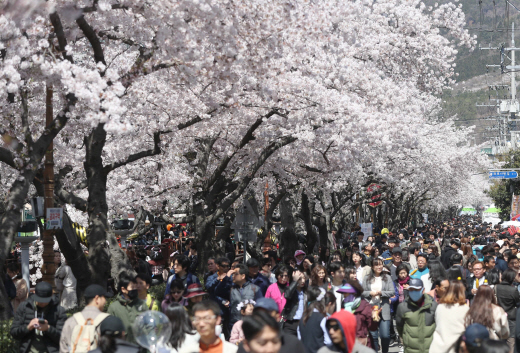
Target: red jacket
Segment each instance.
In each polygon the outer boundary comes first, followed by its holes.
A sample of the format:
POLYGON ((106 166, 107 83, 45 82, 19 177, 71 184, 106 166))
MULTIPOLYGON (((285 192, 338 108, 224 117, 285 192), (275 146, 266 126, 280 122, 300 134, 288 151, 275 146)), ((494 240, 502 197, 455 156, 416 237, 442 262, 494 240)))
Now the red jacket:
POLYGON ((333 314, 327 320, 336 320, 340 324, 343 334, 345 344, 348 353, 352 353, 355 344, 356 338, 356 317, 351 313, 345 310, 341 310, 333 314))

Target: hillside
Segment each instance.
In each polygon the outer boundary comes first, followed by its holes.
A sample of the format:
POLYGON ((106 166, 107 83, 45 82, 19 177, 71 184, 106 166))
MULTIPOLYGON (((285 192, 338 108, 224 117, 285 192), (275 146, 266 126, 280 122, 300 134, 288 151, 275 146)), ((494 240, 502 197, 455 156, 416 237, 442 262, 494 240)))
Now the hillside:
MULTIPOLYGON (((445 91, 442 96, 443 104, 443 111, 442 116, 447 117, 455 116, 457 123, 461 126, 468 126, 475 125, 475 143, 482 143, 490 139, 494 133, 485 129, 497 125, 495 121, 482 119, 491 115, 496 115, 496 109, 491 107, 477 107, 477 104, 494 104, 493 99, 509 98, 509 89, 489 89, 489 85, 509 84, 510 79, 508 75, 501 74, 499 68, 486 68, 486 64, 500 64, 500 54, 498 50, 479 50, 479 48, 498 47, 504 42, 509 47, 511 36, 511 23, 515 21, 516 45, 520 47, 520 12, 505 2, 497 2, 493 6, 493 1, 485 0, 480 3, 474 0, 461 0, 460 3, 466 16, 467 27, 472 35, 476 35, 477 47, 472 51, 466 48, 460 48, 457 57, 455 70, 457 74, 456 83, 451 90, 445 91)), ((435 1, 426 0, 425 5, 434 6, 435 1)), ((438 3, 440 4, 449 2, 444 0, 438 3)), ((518 62, 520 62, 520 55, 517 54, 518 62)))

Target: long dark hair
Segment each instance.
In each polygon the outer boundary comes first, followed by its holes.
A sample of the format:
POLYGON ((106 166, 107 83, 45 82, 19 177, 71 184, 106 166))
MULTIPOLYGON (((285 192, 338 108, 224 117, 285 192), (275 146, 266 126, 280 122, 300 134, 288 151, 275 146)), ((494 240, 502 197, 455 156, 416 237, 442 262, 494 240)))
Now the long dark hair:
POLYGON ((317 286, 310 286, 307 292, 308 304, 302 316, 303 323, 306 324, 308 320, 313 313, 315 308, 321 315, 325 316, 324 312, 325 308, 323 303, 323 299, 319 301, 316 299, 323 293, 323 289, 317 286))
POLYGON ((492 330, 494 321, 493 314, 493 307, 491 304, 496 304, 496 300, 493 288, 488 285, 481 285, 478 289, 469 310, 466 315, 465 320, 466 326, 476 323, 482 324, 483 325, 492 330))
MULTIPOLYGON (((371 270, 368 276, 367 277, 368 281, 370 281, 374 279, 375 277, 373 268, 378 265, 382 265, 384 266, 383 260, 378 258, 374 258, 372 262, 371 270)), ((392 279, 391 278, 390 275, 389 275, 383 271, 380 275, 383 282, 384 281, 385 282, 392 279)))
POLYGON ((428 263, 429 273, 429 277, 432 283, 433 282, 438 278, 441 277, 447 277, 447 274, 445 269, 441 262, 438 260, 429 260, 428 263))
POLYGON ((167 307, 165 311, 165 315, 169 318, 172 326, 172 333, 170 337, 169 342, 173 348, 177 349, 183 344, 185 340, 186 334, 195 334, 194 329, 187 313, 184 307, 178 303, 174 302, 167 307))

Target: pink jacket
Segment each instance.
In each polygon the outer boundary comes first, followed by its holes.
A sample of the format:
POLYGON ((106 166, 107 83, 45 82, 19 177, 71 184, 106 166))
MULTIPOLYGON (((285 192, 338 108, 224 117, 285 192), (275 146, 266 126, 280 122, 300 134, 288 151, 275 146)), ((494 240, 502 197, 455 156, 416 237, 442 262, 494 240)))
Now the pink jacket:
POLYGON ((278 287, 278 283, 272 283, 268 288, 265 295, 266 298, 272 298, 277 304, 279 308, 279 313, 281 314, 285 306, 286 302, 286 298, 281 293, 278 287))
POLYGON ((244 334, 242 328, 243 320, 239 320, 233 325, 232 330, 230 336, 229 342, 235 344, 238 342, 241 342, 244 338, 244 334))

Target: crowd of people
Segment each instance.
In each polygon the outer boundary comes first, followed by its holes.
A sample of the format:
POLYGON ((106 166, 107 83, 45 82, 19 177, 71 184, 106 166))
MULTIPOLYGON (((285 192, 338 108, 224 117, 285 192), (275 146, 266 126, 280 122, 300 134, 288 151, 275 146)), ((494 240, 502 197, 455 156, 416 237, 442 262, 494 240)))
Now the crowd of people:
MULTIPOLYGON (((169 269, 155 254, 137 254, 134 264, 137 275, 122 273, 117 282, 117 294, 104 314, 106 298, 112 295, 99 285, 90 285, 83 294, 87 304, 83 310, 67 318, 63 291, 60 297, 56 297, 50 284, 43 282, 37 284, 34 294, 22 301, 17 297, 15 317, 11 329, 11 336, 20 341, 21 353, 36 352, 60 353, 96 351, 106 353, 139 351, 132 326, 140 314, 149 310, 161 311, 170 319, 173 329, 166 348, 172 352, 302 352, 309 353, 346 352, 389 352, 390 348, 408 353, 515 352, 520 334, 520 323, 517 328, 517 308, 520 304, 520 256, 518 252, 520 233, 500 230, 473 218, 462 218, 443 223, 433 223, 412 231, 383 229, 372 237, 355 230, 340 242, 341 246, 322 257, 299 250, 281 259, 276 251, 267 251, 261 259, 249 258, 246 263, 229 256, 208 259, 205 273, 197 273, 192 252, 171 254, 169 269), (161 280, 166 283, 164 301, 158 302, 149 292, 150 287, 161 280)), ((67 275, 66 267, 58 277, 67 275)))

